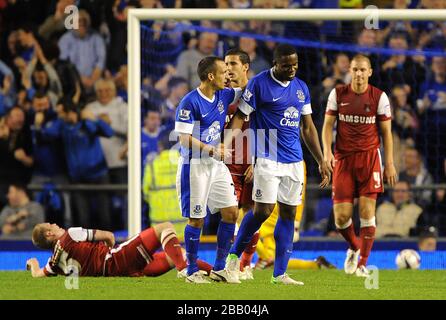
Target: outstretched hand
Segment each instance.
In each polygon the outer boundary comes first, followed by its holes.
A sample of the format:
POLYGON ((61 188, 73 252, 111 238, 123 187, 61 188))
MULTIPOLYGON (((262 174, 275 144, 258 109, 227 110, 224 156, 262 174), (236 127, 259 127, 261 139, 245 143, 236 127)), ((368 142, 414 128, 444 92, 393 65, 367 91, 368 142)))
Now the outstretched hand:
POLYGON ((328 162, 323 161, 322 161, 320 166, 319 164, 319 171, 321 175, 322 179, 321 183, 319 185, 320 189, 321 188, 327 187, 330 183, 332 170, 327 163, 328 162))

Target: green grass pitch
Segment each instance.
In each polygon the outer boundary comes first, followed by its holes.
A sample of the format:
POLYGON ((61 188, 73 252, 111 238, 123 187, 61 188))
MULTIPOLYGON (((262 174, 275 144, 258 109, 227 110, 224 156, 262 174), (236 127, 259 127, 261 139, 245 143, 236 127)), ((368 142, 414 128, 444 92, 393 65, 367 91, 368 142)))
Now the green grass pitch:
POLYGON ((294 270, 290 271, 291 276, 306 283, 303 287, 272 285, 269 281, 273 270, 263 270, 254 272, 255 280, 245 281, 238 285, 215 283, 198 285, 190 284, 176 278, 176 272, 172 271, 160 277, 154 278, 78 278, 79 289, 69 290, 65 288, 66 277, 59 277, 32 279, 29 272, 22 271, 12 272, 0 272, 0 300, 11 299, 140 299, 179 300, 239 300, 243 299, 252 300, 262 299, 269 300, 277 299, 281 300, 324 299, 389 299, 393 300, 404 299, 446 299, 446 271, 423 271, 407 270, 397 271, 383 270, 379 271, 378 289, 365 289, 364 279, 346 275, 340 270, 312 270, 300 271, 294 270))

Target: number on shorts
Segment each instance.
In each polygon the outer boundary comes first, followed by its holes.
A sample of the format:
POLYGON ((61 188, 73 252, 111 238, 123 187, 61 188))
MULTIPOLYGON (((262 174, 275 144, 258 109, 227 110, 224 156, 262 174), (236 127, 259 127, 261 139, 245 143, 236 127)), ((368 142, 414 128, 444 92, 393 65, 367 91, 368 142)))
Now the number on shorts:
POLYGON ((375 181, 375 183, 374 187, 376 188, 380 188, 381 186, 381 179, 380 172, 373 172, 373 176, 375 181))

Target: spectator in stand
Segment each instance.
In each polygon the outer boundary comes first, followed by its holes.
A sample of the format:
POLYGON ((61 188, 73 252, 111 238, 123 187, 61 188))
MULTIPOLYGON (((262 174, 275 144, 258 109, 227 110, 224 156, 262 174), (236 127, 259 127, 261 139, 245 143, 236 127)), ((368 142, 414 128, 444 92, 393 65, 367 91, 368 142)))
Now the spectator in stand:
POLYGON ((61 35, 66 31, 65 22, 66 17, 67 18, 68 14, 64 12, 66 7, 73 5, 77 2, 74 0, 58 0, 56 6, 54 14, 47 17, 43 24, 40 25, 38 29, 38 34, 47 41, 53 38, 56 38, 61 35))
POLYGON ((377 207, 376 216, 377 221, 376 236, 377 238, 394 236, 401 237, 407 237, 411 235, 416 231, 417 223, 420 219, 423 213, 423 209, 419 206, 411 201, 410 183, 404 181, 398 181, 396 184, 392 192, 391 201, 387 201, 377 207))
POLYGON ((187 80, 189 89, 192 89, 198 87, 200 83, 200 80, 197 74, 196 69, 199 62, 205 57, 213 54, 217 46, 218 36, 217 34, 208 32, 202 32, 199 36, 197 46, 196 48, 192 48, 182 52, 178 58, 177 65, 177 71, 176 75, 183 78, 187 80))
POLYGON ((115 83, 111 80, 100 79, 95 84, 95 88, 97 100, 87 105, 86 109, 90 111, 97 119, 101 119, 113 128, 114 135, 111 137, 101 137, 100 141, 107 165, 111 183, 118 184, 123 184, 127 183, 127 161, 120 158, 120 152, 124 147, 127 139, 128 119, 128 109, 127 105, 121 98, 116 96, 116 88, 115 83))
POLYGON ((328 76, 323 80, 322 84, 324 89, 323 94, 325 98, 335 86, 337 80, 341 81, 345 84, 349 84, 351 81, 351 76, 349 71, 350 65, 350 59, 347 54, 343 53, 337 53, 334 58, 334 62, 330 68, 329 72, 330 76, 328 76))
MULTIPOLYGON (((105 122, 110 125, 114 132, 114 134, 111 138, 105 137, 100 138, 102 148, 106 161, 109 173, 110 183, 115 184, 127 184, 127 159, 121 157, 121 153, 125 146, 127 138, 128 120, 128 109, 127 105, 122 98, 117 96, 117 92, 115 84, 112 79, 100 79, 95 84, 95 89, 97 100, 87 105, 86 109, 92 112, 96 118, 101 119, 105 122)), ((116 222, 115 227, 121 227, 118 217, 122 217, 125 204, 125 199, 126 193, 122 192, 115 192, 112 197, 114 222, 116 222)))
MULTIPOLYGON (((58 111, 58 119, 45 127, 40 128, 43 139, 56 139, 61 137, 64 144, 66 161, 70 178, 72 183, 93 184, 108 184, 109 180, 107 166, 101 146, 99 136, 111 137, 114 133, 112 128, 104 121, 96 118, 90 110, 84 109, 80 114, 77 106, 73 104, 71 100, 66 100, 58 111)), ((111 226, 112 220, 107 193, 102 191, 98 191, 93 194, 91 192, 77 191, 73 193, 73 202, 76 208, 76 216, 75 223, 82 225, 107 228, 111 226), (96 207, 94 211, 92 205, 96 201, 96 207)))
POLYGON ((161 107, 161 123, 169 130, 174 129, 175 117, 176 109, 178 105, 181 100, 188 92, 188 86, 186 80, 182 78, 178 78, 174 77, 168 83, 169 93, 167 97, 161 107))
POLYGON ((46 58, 39 43, 35 40, 34 45, 34 51, 32 59, 28 64, 23 75, 22 83, 28 93, 28 98, 31 100, 34 94, 37 90, 41 90, 47 93, 50 99, 52 108, 54 107, 59 99, 62 95, 62 86, 58 76, 53 66, 46 58))
POLYGON ((128 99, 128 91, 127 93, 128 85, 128 69, 127 65, 121 65, 118 72, 115 74, 114 79, 117 90, 117 96, 120 97, 127 103, 128 99))
POLYGON ((9 109, 13 107, 16 98, 15 95, 15 88, 14 75, 12 71, 4 62, 0 60, 0 117, 4 116, 9 109))
POLYGON ((142 166, 142 174, 144 173, 144 169, 147 164, 152 161, 157 155, 159 151, 158 142, 161 136, 168 133, 161 124, 161 119, 159 110, 155 109, 147 111, 144 121, 144 126, 141 132, 142 160, 141 162, 142 166))
POLYGON ((403 158, 399 155, 403 154, 405 149, 414 145, 416 140, 416 135, 419 128, 419 122, 416 113, 408 101, 408 90, 406 86, 402 85, 397 85, 392 89, 391 102, 393 109, 392 129, 393 133, 395 167, 398 173, 402 170, 403 164, 403 158))
POLYGON ((446 110, 446 57, 437 56, 432 58, 431 67, 431 76, 422 84, 419 97, 417 101, 418 111, 421 113, 428 109, 435 110, 446 110))
POLYGON ((60 52, 59 47, 55 44, 51 43, 45 47, 45 53, 48 60, 55 70, 59 78, 62 88, 62 97, 72 99, 75 104, 79 103, 82 97, 82 91, 83 87, 81 81, 80 75, 75 66, 75 65, 68 60, 64 60, 60 59, 60 52))
MULTIPOLYGON (((429 216, 429 224, 434 225, 438 227, 439 236, 443 237, 446 236, 446 189, 441 188, 436 190, 435 190, 432 203, 427 207, 426 211, 429 216)), ((443 177, 446 176, 446 158, 443 161, 443 177)), ((444 177, 443 180, 438 181, 441 183, 445 183, 446 181, 444 177)))
POLYGON ((436 251, 437 245, 437 231, 435 227, 431 226, 421 232, 419 236, 418 243, 418 247, 419 251, 429 252, 436 251))
MULTIPOLYGON (((425 73, 423 65, 416 62, 410 57, 403 54, 394 54, 387 60, 381 66, 380 78, 382 82, 381 86, 384 91, 390 92, 393 86, 401 84, 405 84, 410 89, 409 102, 414 103, 419 94, 420 84, 425 80, 425 73)), ((399 50, 408 50, 409 45, 405 35, 400 33, 395 33, 390 36, 390 39, 388 45, 390 49, 399 50)))
MULTIPOLYGON (((60 137, 56 139, 45 139, 40 132, 43 127, 51 126, 53 121, 57 120, 57 115, 56 111, 60 108, 64 101, 59 101, 58 105, 52 109, 48 95, 43 92, 37 92, 33 98, 32 103, 32 108, 29 113, 33 123, 31 127, 33 147, 34 168, 31 183, 42 185, 46 183, 60 184, 65 185, 69 183, 62 139, 60 137)), ((68 192, 64 192, 63 195, 65 212, 64 213, 64 224, 70 225, 72 218, 71 212, 70 197, 68 192)))
MULTIPOLYGON (((399 180, 407 182, 411 185, 415 186, 419 186, 428 185, 434 183, 433 178, 424 165, 422 157, 417 149, 412 147, 408 147, 404 152, 404 165, 405 169, 399 173, 399 180)), ((431 203, 432 191, 428 190, 413 191, 413 198, 414 202, 424 208, 431 203)))
POLYGON ((19 56, 27 63, 33 58, 35 47, 36 39, 35 39, 33 27, 29 24, 25 24, 17 29, 18 35, 17 33, 19 47, 18 52, 19 56))
POLYGON ((66 32, 59 40, 60 56, 62 60, 68 59, 76 66, 81 78, 81 82, 85 89, 87 94, 93 93, 94 88, 94 84, 101 76, 105 66, 106 54, 105 42, 97 32, 90 28, 91 24, 90 16, 86 10, 79 10, 79 29, 66 32))
POLYGON ((25 112, 21 109, 17 107, 12 107, 4 117, 0 119, 0 203, 0 207, 6 204, 6 200, 5 196, 9 185, 15 183, 19 183, 25 185, 29 183, 31 175, 31 167, 33 166, 32 149, 32 143, 30 134, 28 128, 24 127, 25 121, 25 112))
MULTIPOLYGON (((387 42, 389 35, 396 32, 404 34, 406 38, 412 41, 416 39, 416 31, 413 27, 411 21, 408 20, 404 21, 381 21, 378 31, 378 36, 379 40, 378 42, 382 44, 387 42)), ((394 9, 407 9, 411 1, 403 0, 393 0, 393 5, 389 8, 394 9)))
MULTIPOLYGON (((254 38, 244 37, 240 37, 239 42, 239 49, 245 52, 249 55, 251 61, 249 70, 248 75, 248 79, 260 72, 270 68, 271 66, 264 58, 257 53, 257 43, 254 38)), ((244 31, 250 33, 256 33, 251 30, 244 31)))
POLYGON ((0 213, 0 239, 31 239, 32 231, 35 225, 45 221, 44 208, 38 203, 30 200, 30 198, 24 185, 16 184, 10 184, 7 196, 8 200, 8 205, 4 207, 0 213))

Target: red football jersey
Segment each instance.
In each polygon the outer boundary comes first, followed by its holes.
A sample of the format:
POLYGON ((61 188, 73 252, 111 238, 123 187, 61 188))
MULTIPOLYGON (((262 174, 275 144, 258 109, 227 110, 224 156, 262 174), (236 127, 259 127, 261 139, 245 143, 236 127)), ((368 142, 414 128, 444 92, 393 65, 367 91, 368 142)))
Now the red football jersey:
POLYGON ((358 94, 353 91, 350 85, 344 85, 332 90, 329 96, 326 110, 326 114, 337 117, 337 127, 335 149, 335 158, 338 159, 353 153, 379 148, 380 144, 380 140, 378 130, 378 121, 385 121, 391 119, 391 111, 389 99, 383 91, 371 85, 369 85, 366 91, 362 94, 358 94))
MULTIPOLYGON (((228 161, 227 165, 231 174, 239 175, 243 175, 251 163, 250 154, 249 134, 245 133, 245 135, 243 134, 246 130, 250 128, 249 121, 249 116, 246 116, 245 121, 241 129, 242 133, 239 134, 237 138, 233 141, 232 146, 233 151, 231 159, 228 161), (238 143, 242 141, 244 143, 238 143)), ((225 122, 225 127, 227 126, 234 115, 238 109, 238 102, 237 102, 229 106, 225 122)))
POLYGON ((73 271, 73 267, 76 267, 79 276, 102 276, 104 271, 105 258, 110 249, 106 245, 101 242, 92 242, 95 230, 79 228, 69 228, 57 242, 54 248, 53 254, 44 268, 45 275, 49 276, 58 274, 61 275, 70 275, 73 271))

